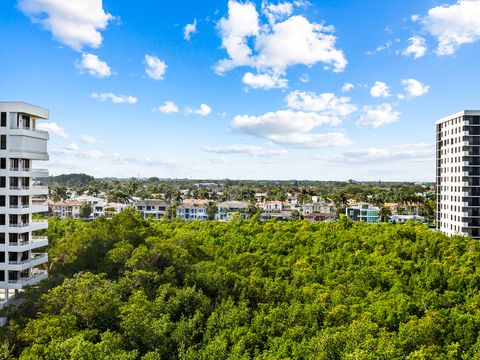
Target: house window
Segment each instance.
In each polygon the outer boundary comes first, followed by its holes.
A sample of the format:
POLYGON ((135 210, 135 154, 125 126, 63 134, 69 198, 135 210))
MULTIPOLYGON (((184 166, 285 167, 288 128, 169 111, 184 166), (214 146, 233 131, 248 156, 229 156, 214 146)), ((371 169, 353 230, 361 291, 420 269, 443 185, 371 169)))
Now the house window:
POLYGON ((0 140, 0 150, 5 150, 6 148, 7 141, 6 136, 7 135, 1 135, 0 140))
POLYGON ((7 113, 5 112, 1 112, 1 121, 0 123, 1 127, 6 127, 7 125, 7 113))

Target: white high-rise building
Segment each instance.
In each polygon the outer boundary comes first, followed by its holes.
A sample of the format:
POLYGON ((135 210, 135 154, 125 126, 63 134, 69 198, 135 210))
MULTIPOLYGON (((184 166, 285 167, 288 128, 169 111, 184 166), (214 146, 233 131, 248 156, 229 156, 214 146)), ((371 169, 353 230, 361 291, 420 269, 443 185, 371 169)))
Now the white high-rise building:
POLYGON ((49 244, 46 236, 38 236, 38 232, 48 227, 48 221, 39 221, 32 219, 32 214, 49 211, 45 200, 44 204, 38 202, 32 203, 32 198, 48 196, 48 188, 35 185, 34 177, 48 177, 48 171, 33 168, 33 162, 39 160, 48 160, 47 143, 49 136, 46 131, 36 130, 37 121, 48 119, 50 113, 46 109, 25 103, 17 102, 0 102, 0 255, 0 307, 22 287, 35 284, 47 277, 47 271, 38 267, 48 261, 47 254, 38 250, 49 244))
POLYGON ((436 121, 436 181, 437 201, 436 228, 447 235, 465 235, 480 239, 480 110, 465 110, 436 121))

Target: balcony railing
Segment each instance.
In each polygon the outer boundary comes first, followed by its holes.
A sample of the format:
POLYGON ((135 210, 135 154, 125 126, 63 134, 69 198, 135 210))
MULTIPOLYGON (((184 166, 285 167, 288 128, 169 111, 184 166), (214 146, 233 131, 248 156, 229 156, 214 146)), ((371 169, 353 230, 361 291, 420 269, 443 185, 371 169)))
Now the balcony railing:
POLYGON ((13 185, 15 186, 10 186, 10 190, 29 190, 30 188, 30 186, 16 185, 17 186, 13 185))
POLYGON ((31 224, 27 222, 25 223, 12 223, 8 225, 11 227, 19 227, 17 228, 27 227, 31 224))
POLYGON ((37 278, 44 276, 45 276, 49 273, 45 270, 39 270, 39 271, 32 275, 28 277, 22 277, 19 279, 10 279, 9 278, 8 283, 13 284, 18 284, 27 283, 37 278))
POLYGON ((28 263, 34 260, 43 259, 41 258, 46 258, 49 256, 45 253, 38 253, 36 254, 32 254, 30 258, 23 260, 8 261, 9 265, 20 265, 28 263))
POLYGON ((32 131, 44 134, 48 134, 48 131, 41 130, 25 126, 14 126, 10 129, 19 130, 25 130, 32 131))
POLYGON ((28 208, 31 206, 28 204, 10 204, 9 207, 13 209, 24 208, 28 208))
POLYGON ((10 167, 10 171, 28 171, 32 170, 30 168, 22 167, 10 167))

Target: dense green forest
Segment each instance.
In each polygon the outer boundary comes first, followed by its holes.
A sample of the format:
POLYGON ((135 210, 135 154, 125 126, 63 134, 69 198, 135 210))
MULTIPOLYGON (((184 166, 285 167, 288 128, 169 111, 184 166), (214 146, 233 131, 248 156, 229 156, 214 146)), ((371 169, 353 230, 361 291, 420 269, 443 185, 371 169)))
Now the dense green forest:
POLYGON ((306 222, 259 222, 257 218, 228 222, 151 222, 125 210, 111 220, 102 219, 86 223, 69 219, 51 221, 47 234, 50 238, 50 278, 38 287, 28 289, 24 294, 25 302, 18 308, 5 309, 10 321, 0 332, 3 345, 0 354, 1 359, 375 359, 480 359, 480 243, 471 239, 458 237, 448 238, 419 224, 354 224, 343 218, 338 222, 310 224, 306 222))

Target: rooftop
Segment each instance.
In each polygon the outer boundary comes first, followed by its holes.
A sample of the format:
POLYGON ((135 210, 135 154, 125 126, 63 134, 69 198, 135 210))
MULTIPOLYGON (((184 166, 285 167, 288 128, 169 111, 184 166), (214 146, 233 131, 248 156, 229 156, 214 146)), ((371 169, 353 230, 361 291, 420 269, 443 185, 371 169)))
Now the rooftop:
POLYGON ((24 102, 0 102, 0 111, 18 112, 34 116, 35 118, 44 119, 49 119, 49 110, 39 106, 24 102))
POLYGON ((465 116, 480 116, 480 110, 463 110, 461 111, 442 118, 436 121, 436 124, 439 124, 453 119, 458 117, 465 116))

